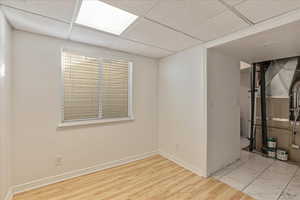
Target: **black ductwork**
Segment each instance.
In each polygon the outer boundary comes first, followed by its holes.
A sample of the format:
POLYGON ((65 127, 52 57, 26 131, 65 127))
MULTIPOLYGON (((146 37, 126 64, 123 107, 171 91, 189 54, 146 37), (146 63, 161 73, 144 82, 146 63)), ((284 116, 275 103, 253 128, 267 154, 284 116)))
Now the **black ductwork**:
MULTIPOLYGON (((255 107, 256 99, 256 92, 258 92, 256 85, 260 87, 259 91, 260 95, 260 106, 261 117, 260 121, 262 142, 262 152, 266 154, 267 146, 268 131, 267 110, 267 96, 279 98, 289 98, 289 120, 294 123, 297 117, 296 121, 300 121, 300 76, 300 57, 289 57, 291 58, 286 58, 256 63, 253 64, 251 75, 251 130, 249 138, 250 142, 249 151, 253 151, 255 149, 256 133, 256 118, 255 114, 256 106, 255 107)), ((297 134, 293 127, 294 136, 297 134)))
POLYGON ((256 95, 255 97, 256 87, 255 89, 256 83, 256 78, 257 68, 259 68, 260 76, 260 97, 261 103, 260 101, 261 107, 261 123, 262 143, 262 152, 265 152, 265 148, 267 145, 267 116, 266 111, 267 113, 266 106, 266 72, 271 63, 269 60, 268 62, 254 63, 252 68, 251 81, 251 91, 250 89, 251 95, 251 127, 250 140, 249 151, 253 151, 254 147, 255 133, 255 117, 256 119, 255 112, 255 101, 256 95))
POLYGON ((266 83, 265 74, 267 69, 270 64, 270 62, 262 62, 264 63, 259 63, 260 69, 260 93, 261 99, 260 97, 261 103, 261 124, 262 142, 263 146, 262 147, 262 152, 266 152, 264 150, 267 145, 267 136, 268 138, 267 129, 267 120, 266 111, 267 113, 266 106, 266 83))

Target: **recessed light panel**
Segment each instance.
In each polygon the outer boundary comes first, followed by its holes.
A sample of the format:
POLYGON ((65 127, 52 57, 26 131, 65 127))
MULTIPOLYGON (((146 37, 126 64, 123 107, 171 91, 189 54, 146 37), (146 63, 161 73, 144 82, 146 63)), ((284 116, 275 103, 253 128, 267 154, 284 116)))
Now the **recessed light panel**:
POLYGON ((98 0, 83 0, 79 12, 76 22, 78 24, 96 29, 114 34, 119 35, 139 17, 128 12, 112 6, 108 4, 102 2, 98 0))

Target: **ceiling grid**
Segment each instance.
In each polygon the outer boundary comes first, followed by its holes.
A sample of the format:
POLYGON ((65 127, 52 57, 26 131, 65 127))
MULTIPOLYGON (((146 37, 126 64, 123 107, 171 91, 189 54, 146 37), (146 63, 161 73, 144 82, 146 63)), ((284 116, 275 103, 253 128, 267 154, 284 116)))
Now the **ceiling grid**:
POLYGON ((219 0, 219 2, 220 2, 224 5, 233 13, 238 17, 244 21, 246 23, 250 25, 254 25, 255 23, 253 22, 237 10, 235 7, 228 4, 223 0, 219 0))
POLYGON ((32 0, 0 0, 0 4, 4 7, 5 14, 12 25, 17 29, 73 40, 94 45, 102 45, 109 48, 115 48, 120 50, 134 53, 152 57, 163 57, 204 42, 212 41, 227 35, 292 11, 300 8, 300 0, 295 0, 291 1, 281 0, 276 1, 270 0, 261 1, 261 0, 172 0, 102 0, 103 2, 135 14, 140 17, 119 36, 80 26, 75 22, 82 0, 55 1, 51 0, 36 1, 32 0), (84 38, 84 32, 88 32, 89 38, 84 38), (116 40, 120 45, 113 41, 107 40, 116 40), (25 15, 27 19, 23 19, 25 15))
POLYGON ((70 39, 74 23, 75 23, 76 19, 77 16, 80 9, 80 8, 82 1, 83 0, 76 0, 75 7, 72 17, 70 24, 69 32, 68 35, 68 39, 70 39))

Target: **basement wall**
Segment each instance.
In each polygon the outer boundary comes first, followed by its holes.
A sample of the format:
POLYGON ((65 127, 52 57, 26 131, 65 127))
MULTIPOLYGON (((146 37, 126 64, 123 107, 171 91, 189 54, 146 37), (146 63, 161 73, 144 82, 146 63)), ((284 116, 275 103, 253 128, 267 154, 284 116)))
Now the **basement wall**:
POLYGON ((227 55, 214 49, 208 49, 207 54, 207 141, 208 174, 211 174, 240 158, 240 106, 239 102, 240 96, 240 60, 227 55))
MULTIPOLYGON (((13 103, 14 109, 13 165, 13 185, 25 184, 16 188, 21 189, 28 189, 28 187, 44 184, 57 179, 58 175, 73 172, 76 176, 79 169, 98 169, 104 166, 110 166, 125 160, 140 159, 145 155, 149 155, 157 150, 156 119, 157 69, 157 61, 149 58, 72 42, 20 31, 14 31, 13 55, 14 65, 14 78, 13 93, 15 98, 13 103), (123 58, 131 60, 133 64, 133 107, 135 119, 134 121, 65 128, 58 128, 61 108, 61 47, 105 58, 123 58), (56 160, 61 157, 62 161, 60 166, 56 166, 56 160)), ((66 176, 58 176, 60 179, 66 176)))
POLYGON ((10 155, 11 142, 10 140, 12 132, 12 107, 11 103, 12 99, 11 88, 12 84, 12 76, 11 53, 11 29, 0 8, 0 200, 4 200, 9 195, 11 183, 11 153, 10 155))
POLYGON ((206 132, 206 51, 202 46, 197 46, 168 57, 161 59, 159 63, 158 90, 158 135, 159 153, 191 170, 201 176, 206 176, 206 151, 207 147, 206 132))
POLYGON ((240 73, 240 123, 241 127, 240 128, 241 132, 241 136, 245 137, 249 137, 250 121, 250 108, 251 104, 250 99, 250 93, 248 92, 250 89, 250 78, 251 72, 250 68, 246 68, 248 69, 241 70, 240 73))
POLYGON ((13 185, 17 185, 17 191, 48 183, 62 175, 74 172, 75 176, 78 170, 109 166, 107 163, 115 163, 128 158, 138 158, 154 153, 158 150, 164 156, 191 170, 201 176, 206 176, 239 159, 240 155, 240 120, 239 95, 240 77, 239 60, 214 50, 208 50, 200 46, 188 49, 171 56, 161 59, 158 64, 156 60, 144 57, 45 36, 19 31, 13 31, 14 40, 13 45, 14 82, 13 87, 13 116, 14 122, 12 154, 13 178, 13 185), (61 62, 60 58, 62 47, 91 55, 109 58, 114 57, 121 57, 134 61, 134 72, 133 105, 135 120, 128 122, 65 128, 58 128, 61 103, 61 62), (62 158, 62 165, 57 165, 57 158, 62 158))

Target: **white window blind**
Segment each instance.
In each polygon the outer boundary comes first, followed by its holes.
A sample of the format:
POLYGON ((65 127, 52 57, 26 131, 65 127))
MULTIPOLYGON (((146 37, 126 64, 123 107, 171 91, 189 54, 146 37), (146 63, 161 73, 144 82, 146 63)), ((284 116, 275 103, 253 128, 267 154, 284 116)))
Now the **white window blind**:
POLYGON ((130 117, 130 89, 130 64, 128 61, 113 59, 100 59, 67 52, 62 52, 63 86, 63 104, 62 109, 63 117, 62 122, 109 119, 130 117))
POLYGON ((128 74, 129 74, 128 67, 128 62, 117 60, 108 60, 104 59, 102 63, 102 73, 101 90, 102 114, 103 118, 128 117, 128 83, 129 79, 128 74))

